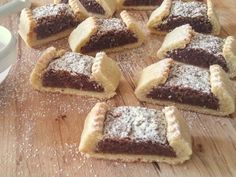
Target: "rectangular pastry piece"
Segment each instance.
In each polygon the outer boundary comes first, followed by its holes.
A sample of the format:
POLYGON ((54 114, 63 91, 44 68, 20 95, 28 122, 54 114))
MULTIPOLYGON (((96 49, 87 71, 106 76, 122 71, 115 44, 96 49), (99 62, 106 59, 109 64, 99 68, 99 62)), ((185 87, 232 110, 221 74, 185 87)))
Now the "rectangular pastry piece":
POLYGON ((126 162, 135 162, 139 161, 144 162, 163 162, 171 164, 175 164, 182 163, 190 158, 192 153, 192 145, 191 138, 188 127, 180 112, 174 107, 166 107, 162 110, 150 109, 143 107, 122 106, 113 108, 109 108, 107 103, 97 103, 92 109, 86 118, 84 128, 82 133, 79 150, 89 157, 112 160, 120 160, 126 162))
POLYGON ((152 10, 156 8, 158 6, 160 6, 163 1, 164 0, 117 0, 118 6, 119 9, 134 10, 152 10))
POLYGON ((232 78, 236 76, 236 41, 233 36, 229 36, 225 39, 208 34, 203 34, 195 32, 189 24, 175 28, 174 30, 167 34, 161 47, 157 53, 158 58, 162 59, 163 58, 171 58, 177 61, 183 62, 185 63, 203 67, 208 68, 213 64, 217 64, 221 66, 229 75, 232 78))
POLYGON ((219 65, 211 65, 209 70, 199 67, 182 63, 174 62, 174 59, 164 59, 149 66, 143 70, 140 76, 135 92, 135 94, 140 101, 145 101, 149 103, 164 105, 173 105, 179 108, 187 110, 194 111, 202 113, 215 115, 222 116, 228 115, 235 112, 235 100, 232 82, 229 80, 228 76, 224 71, 219 65))
POLYGON ((116 90, 119 84, 120 79, 121 75, 120 71, 115 61, 110 58, 103 52, 97 53, 95 58, 89 56, 71 52, 67 52, 63 50, 57 50, 53 47, 49 47, 41 56, 32 72, 30 79, 32 86, 36 89, 40 91, 57 92, 69 94, 75 94, 85 96, 89 96, 98 98, 103 99, 107 99, 112 97, 116 94, 116 90))
MULTIPOLYGON (((80 6, 83 6, 91 16, 104 17, 111 17, 114 13, 115 12, 117 7, 116 8, 117 3, 116 0, 78 0, 74 1, 80 6)), ((54 0, 54 3, 69 3, 70 0, 54 0)))
POLYGON ((143 43, 144 39, 144 35, 142 31, 138 25, 133 19, 126 11, 122 11, 120 15, 122 19, 116 18, 105 19, 101 19, 94 17, 89 17, 78 26, 71 34, 69 38, 69 42, 71 50, 76 52, 87 53, 93 53, 97 51, 106 51, 111 52, 123 50, 129 48, 134 48, 139 46, 143 43))
POLYGON ((74 28, 83 20, 88 16, 85 9, 75 4, 75 0, 71 0, 69 4, 50 4, 38 7, 34 9, 29 9, 27 8, 23 9, 20 16, 19 33, 22 38, 28 46, 32 47, 40 45, 56 40, 60 39, 69 35, 74 28))
POLYGON ((147 24, 148 28, 154 33, 162 35, 167 33, 175 28, 186 24, 190 24, 196 32, 202 33, 206 33, 219 34, 220 32, 220 26, 218 18, 214 11, 214 6, 213 8, 212 0, 207 0, 206 4, 203 2, 195 0, 183 1, 185 0, 164 0, 160 7, 157 8, 151 15, 147 24))

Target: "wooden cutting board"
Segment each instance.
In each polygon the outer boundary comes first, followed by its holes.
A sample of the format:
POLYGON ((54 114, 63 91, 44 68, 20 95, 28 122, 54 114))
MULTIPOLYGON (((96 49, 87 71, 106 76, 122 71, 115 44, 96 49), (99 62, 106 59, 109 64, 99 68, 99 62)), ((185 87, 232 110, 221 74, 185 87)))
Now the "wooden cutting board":
MULTIPOLYGON (((26 177, 60 177, 74 176, 87 177, 140 177, 138 176, 151 177, 157 176, 166 177, 178 176, 205 177, 236 176, 236 116, 231 116, 231 118, 224 118, 205 115, 184 111, 184 118, 188 121, 193 139, 193 149, 194 153, 191 160, 182 165, 172 166, 162 163, 153 163, 149 164, 141 163, 128 163, 114 162, 102 160, 87 159, 79 154, 78 147, 85 117, 94 104, 100 100, 96 99, 65 95, 45 93, 40 93, 32 89, 29 83, 29 75, 41 52, 51 45, 64 48, 68 48, 67 39, 52 43, 39 49, 31 49, 27 47, 17 34, 18 18, 19 14, 0 21, 0 24, 6 26, 14 32, 18 39, 18 60, 16 64, 12 69, 8 78, 0 87, 0 176, 5 177, 13 177, 17 176, 26 177)), ((162 37, 153 36, 149 36, 146 44, 139 48, 123 52, 110 55, 117 61, 123 73, 122 81, 117 91, 118 95, 107 102, 111 105, 140 105, 133 93, 135 86, 135 80, 139 71, 143 68, 157 61, 155 54, 163 39, 162 37)), ((221 23, 223 27, 222 32, 222 36, 231 35, 236 35, 236 0, 214 0, 221 23)), ((132 12, 135 18, 144 26, 150 12, 132 12)), ((150 107, 161 108, 161 107, 150 105, 145 105, 150 107)), ((38 1, 42 4, 48 1, 38 1)))

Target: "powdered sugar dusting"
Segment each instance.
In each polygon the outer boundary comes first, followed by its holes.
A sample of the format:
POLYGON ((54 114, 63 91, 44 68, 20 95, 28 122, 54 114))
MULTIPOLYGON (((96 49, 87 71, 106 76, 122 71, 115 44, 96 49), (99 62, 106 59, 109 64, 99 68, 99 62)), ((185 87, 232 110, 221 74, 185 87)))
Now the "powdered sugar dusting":
POLYGON ((89 76, 90 76, 92 71, 91 71, 94 60, 94 58, 89 56, 80 54, 78 53, 70 52, 66 52, 63 56, 59 58, 52 61, 49 65, 47 69, 48 70, 52 70, 50 69, 57 70, 67 71, 70 72, 72 74, 83 74, 89 76))
POLYGON ((127 28, 125 24, 121 19, 117 18, 113 18, 109 19, 97 19, 97 21, 96 21, 99 25, 99 31, 103 32, 106 31, 121 30, 125 29, 127 28))
POLYGON ((191 43, 185 48, 190 48, 203 49, 209 52, 210 53, 217 54, 215 55, 220 55, 220 53, 222 53, 224 42, 225 40, 221 38, 216 36, 204 34, 198 33, 192 38, 191 43))
POLYGON ((173 1, 172 7, 171 9, 171 13, 170 15, 175 17, 178 16, 186 17, 190 17, 195 18, 193 17, 203 16, 207 17, 207 5, 202 2, 196 1, 185 2, 181 1, 173 1))
POLYGON ((73 13, 68 4, 60 3, 62 4, 50 4, 43 6, 38 7, 36 8, 32 11, 33 15, 36 20, 40 18, 47 18, 49 16, 56 16, 63 13, 63 14, 67 14, 71 16, 73 16, 73 13))
POLYGON ((172 86, 177 86, 194 89, 195 90, 208 93, 210 94, 211 93, 210 80, 209 82, 210 75, 209 71, 206 69, 190 65, 184 64, 175 63, 173 67, 170 75, 165 85, 172 86))
POLYGON ((104 133, 104 137, 108 137, 122 139, 129 138, 135 141, 148 141, 157 142, 163 144, 165 144, 167 140, 166 137, 166 123, 164 113, 160 111, 154 109, 150 109, 142 107, 121 106, 114 109, 108 112, 105 122, 104 133))

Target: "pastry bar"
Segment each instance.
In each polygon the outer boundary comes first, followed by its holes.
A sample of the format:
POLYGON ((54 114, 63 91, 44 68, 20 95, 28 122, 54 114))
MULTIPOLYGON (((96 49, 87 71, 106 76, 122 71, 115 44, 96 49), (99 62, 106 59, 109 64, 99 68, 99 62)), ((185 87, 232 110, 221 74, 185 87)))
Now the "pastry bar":
POLYGON ((27 45, 32 47, 40 45, 68 36, 71 32, 81 21, 85 19, 88 15, 83 7, 79 7, 78 5, 75 5, 75 0, 71 0, 69 4, 50 4, 38 7, 34 9, 30 9, 26 8, 22 10, 20 17, 19 32, 20 35, 27 45))
POLYGON ((53 47, 50 47, 44 52, 38 61, 31 75, 30 80, 31 83, 34 88, 40 91, 57 92, 69 94, 75 94, 85 96, 89 96, 98 98, 105 99, 113 97, 116 93, 116 88, 118 87, 121 74, 119 69, 115 61, 110 58, 103 52, 97 53, 95 58, 89 56, 71 52, 67 52, 63 50, 57 50, 53 47))
MULTIPOLYGON (((111 17, 114 13, 116 10, 116 4, 117 6, 116 0, 77 0, 75 1, 79 6, 83 6, 91 16, 106 17, 111 17)), ((69 3, 70 0, 54 0, 54 3, 69 3)))
POLYGON ((143 107, 122 106, 111 108, 110 109, 106 103, 97 103, 92 109, 86 118, 83 132, 81 138, 79 149, 80 151, 88 156, 101 159, 118 160, 126 162, 134 162, 138 161, 145 162, 163 162, 171 164, 175 164, 182 163, 190 158, 192 153, 192 145, 188 127, 180 112, 174 107, 166 107, 162 110, 151 109, 143 107))
POLYGON ((128 9, 135 10, 150 10, 154 9, 158 6, 164 1, 162 0, 117 0, 119 10, 120 9, 125 9, 130 10, 128 9))
POLYGON ((122 11, 120 15, 122 19, 116 18, 104 19, 100 19, 96 17, 89 17, 78 26, 71 34, 69 38, 69 42, 71 50, 75 52, 88 53, 93 53, 97 51, 118 51, 123 50, 129 48, 134 48, 139 46, 143 43, 144 39, 144 35, 137 23, 133 19, 126 11, 122 11))
POLYGON ((135 94, 140 101, 145 101, 149 103, 164 105, 173 105, 182 109, 194 111, 202 113, 223 116, 228 115, 235 112, 235 102, 234 93, 231 81, 229 80, 228 76, 224 71, 219 65, 211 65, 210 70, 203 68, 191 65, 176 62, 172 59, 164 59, 149 66, 143 70, 139 79, 135 92, 135 94))
POLYGON ((234 36, 229 36, 225 39, 208 34, 203 34, 195 32, 189 24, 178 27, 166 35, 165 39, 161 47, 157 53, 158 58, 162 59, 163 58, 171 58, 178 61, 190 64, 207 68, 211 65, 216 64, 220 65, 232 78, 236 76, 236 42, 234 36))
POLYGON ((196 1, 190 0, 192 1, 176 0, 164 0, 160 7, 157 8, 151 15, 147 24, 148 28, 154 33, 160 34, 165 34, 177 27, 181 26, 185 24, 190 24, 196 32, 202 33, 206 33, 219 34, 220 32, 220 26, 218 18, 215 13, 213 5, 211 0, 207 0, 206 5, 204 2, 196 1))

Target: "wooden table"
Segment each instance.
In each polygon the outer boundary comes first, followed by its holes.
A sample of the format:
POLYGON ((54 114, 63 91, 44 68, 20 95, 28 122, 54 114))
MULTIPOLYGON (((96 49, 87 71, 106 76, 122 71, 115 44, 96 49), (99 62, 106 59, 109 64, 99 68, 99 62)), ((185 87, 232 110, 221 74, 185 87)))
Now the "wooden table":
MULTIPOLYGON (((41 52, 48 47, 52 45, 59 47, 68 48, 67 43, 67 39, 52 43, 39 49, 32 49, 27 47, 17 34, 18 15, 11 15, 13 16, 0 21, 0 24, 6 26, 14 32, 18 39, 18 60, 16 64, 12 69, 8 78, 0 87, 0 176, 9 177, 21 176, 24 177, 30 176, 47 177, 59 176, 102 177, 137 177, 142 176, 149 177, 160 176, 165 177, 178 176, 205 177, 210 176, 217 177, 222 176, 226 177, 231 176, 236 176, 236 124, 235 115, 230 118, 225 118, 203 115, 190 112, 184 112, 184 116, 188 121, 194 141, 193 146, 194 153, 191 160, 182 165, 172 166, 162 163, 154 163, 150 164, 138 163, 127 163, 115 162, 91 159, 87 159, 79 154, 78 147, 85 117, 88 112, 98 100, 90 98, 86 98, 66 95, 45 93, 40 93, 32 89, 29 83, 29 75, 41 52)), ((148 42, 140 48, 111 55, 118 62, 123 73, 122 81, 118 89, 118 95, 113 99, 106 101, 112 105, 140 105, 133 93, 137 72, 146 66, 157 61, 155 54, 160 45, 163 38, 155 36, 148 36, 148 42)), ((236 0, 226 0, 220 1, 214 0, 223 27, 222 32, 222 36, 231 35, 236 35, 236 0)), ((149 13, 141 12, 143 13, 132 13, 136 19, 140 21, 143 26, 147 20, 149 13)), ((158 106, 145 105, 151 107, 156 107, 158 106)), ((46 0, 39 3, 46 3, 46 0)))

